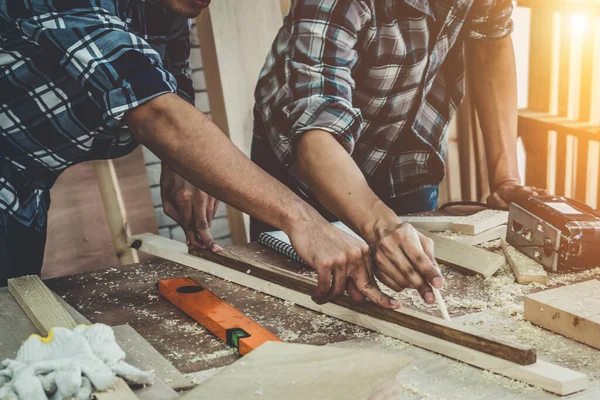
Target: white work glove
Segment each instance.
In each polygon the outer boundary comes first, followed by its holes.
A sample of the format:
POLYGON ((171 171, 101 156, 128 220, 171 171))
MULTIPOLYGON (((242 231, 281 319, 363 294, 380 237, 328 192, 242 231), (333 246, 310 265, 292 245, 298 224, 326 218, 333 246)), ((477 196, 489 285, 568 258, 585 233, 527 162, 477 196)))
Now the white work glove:
POLYGON ((101 324, 89 326, 79 326, 73 330, 58 327, 51 330, 46 339, 34 334, 22 345, 15 360, 6 360, 1 364, 0 375, 0 399, 43 400, 48 399, 47 394, 52 400, 73 399, 88 399, 94 391, 103 391, 114 385, 117 375, 132 383, 151 384, 154 378, 153 372, 143 372, 125 362, 125 354, 116 342, 112 328, 101 324))

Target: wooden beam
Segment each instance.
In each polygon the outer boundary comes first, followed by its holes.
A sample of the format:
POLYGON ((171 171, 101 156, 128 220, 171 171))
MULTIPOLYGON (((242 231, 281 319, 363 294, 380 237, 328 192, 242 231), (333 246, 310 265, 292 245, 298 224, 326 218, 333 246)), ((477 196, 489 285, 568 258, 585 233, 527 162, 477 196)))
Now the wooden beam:
POLYGON ((547 283, 548 276, 542 265, 537 262, 507 243, 503 238, 501 241, 501 247, 515 277, 517 283, 522 284, 529 284, 534 282, 546 285, 547 283))
POLYGON ((113 241, 117 257, 121 265, 125 265, 139 262, 139 258, 134 250, 127 246, 127 239, 131 234, 120 186, 112 160, 94 160, 92 163, 94 167, 105 212, 113 241))
POLYGON ((403 222, 408 223, 412 225, 416 228, 431 232, 442 232, 450 229, 455 222, 459 221, 463 217, 451 216, 399 216, 399 219, 403 222))
POLYGON ((570 0, 517 0, 517 6, 530 8, 533 10, 541 10, 571 14, 575 13, 579 14, 594 15, 600 15, 600 3, 592 1, 570 0))
POLYGON ((524 318, 534 324, 586 344, 600 350, 600 298, 598 294, 600 290, 600 281, 592 280, 528 295, 524 299, 524 318))
POLYGON ((478 213, 468 216, 463 217, 454 222, 451 227, 450 230, 457 233, 474 236, 501 225, 507 224, 508 220, 508 211, 490 210, 485 210, 478 213))
POLYGON ((488 278, 495 274, 498 270, 505 262, 503 257, 486 250, 481 249, 470 246, 445 237, 440 235, 420 230, 421 233, 434 241, 435 257, 439 262, 459 269, 468 274, 476 274, 488 278))
POLYGON ((314 303, 310 296, 260 278, 248 273, 240 271, 188 254, 185 244, 150 234, 135 235, 130 240, 134 248, 187 266, 218 277, 231 281, 296 304, 384 334, 463 362, 546 390, 561 395, 567 395, 588 388, 587 375, 540 360, 526 366, 521 365, 460 345, 425 334, 415 334, 414 330, 365 314, 348 309, 332 303, 321 305, 314 303))
POLYGON ((586 121, 579 121, 565 117, 553 115, 546 112, 540 112, 527 109, 519 110, 519 121, 522 125, 524 130, 551 131, 556 131, 565 135, 571 135, 589 140, 600 140, 600 126, 586 121))
MULTIPOLYGON (((9 291, 25 312, 39 332, 45 337, 53 327, 64 327, 70 329, 75 328, 78 324, 58 301, 56 297, 41 280, 38 276, 33 275, 9 279, 8 286, 9 291)), ((96 398, 100 400, 124 400, 137 399, 137 397, 122 378, 117 378, 115 386, 107 391, 95 393, 96 398)))

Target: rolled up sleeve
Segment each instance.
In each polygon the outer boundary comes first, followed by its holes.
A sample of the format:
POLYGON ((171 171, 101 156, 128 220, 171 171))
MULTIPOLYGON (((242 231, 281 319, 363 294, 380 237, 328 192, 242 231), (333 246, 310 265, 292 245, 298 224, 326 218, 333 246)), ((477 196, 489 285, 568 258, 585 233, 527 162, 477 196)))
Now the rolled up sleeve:
POLYGON ((175 93, 177 89, 177 82, 171 73, 163 67, 159 54, 143 39, 127 31, 126 23, 118 17, 117 4, 113 1, 77 1, 77 8, 66 2, 34 2, 35 7, 22 6, 29 3, 17 2, 21 5, 11 10, 11 2, 1 11, 17 25, 26 37, 44 48, 49 62, 59 64, 87 91, 90 97, 101 109, 104 125, 109 126, 117 125, 125 112, 165 93, 175 93))
POLYGON ((289 40, 287 44, 288 58, 286 62, 288 94, 283 109, 286 126, 279 130, 280 134, 286 136, 282 141, 292 146, 300 135, 311 130, 322 130, 333 134, 350 154, 361 132, 362 118, 360 110, 354 107, 352 101, 355 84, 351 71, 357 61, 357 53, 355 49, 359 33, 370 16, 368 9, 361 1, 347 0, 304 0, 296 1, 289 15, 291 27, 289 40))
POLYGON ((474 3, 467 17, 466 30, 466 38, 475 40, 486 39, 500 39, 506 37, 512 33, 513 29, 512 13, 514 6, 512 0, 477 0, 474 3))

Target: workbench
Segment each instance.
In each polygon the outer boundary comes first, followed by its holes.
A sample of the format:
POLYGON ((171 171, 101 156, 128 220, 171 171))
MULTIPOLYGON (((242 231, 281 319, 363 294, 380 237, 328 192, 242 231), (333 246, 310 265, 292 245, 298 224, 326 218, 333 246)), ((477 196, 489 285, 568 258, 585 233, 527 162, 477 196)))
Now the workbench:
MULTIPOLYGON (((177 368, 197 383, 239 358, 234 351, 170 303, 158 295, 155 285, 161 279, 189 276, 288 342, 385 350, 414 358, 413 362, 400 373, 404 379, 400 387, 403 399, 468 399, 475 398, 498 399, 551 399, 559 396, 507 379, 399 341, 224 280, 176 263, 158 258, 147 262, 47 280, 46 285, 90 321, 114 326, 129 324, 177 368)), ((444 297, 454 321, 485 334, 534 346, 541 359, 588 374, 591 388, 568 398, 585 399, 600 399, 600 351, 532 325, 522 319, 522 295, 542 289, 535 285, 517 285, 507 265, 492 278, 485 280, 478 276, 467 276, 451 268, 443 267, 443 273, 447 280, 444 297)), ((237 250, 271 262, 292 262, 255 243, 237 246, 237 250)), ((548 287, 556 286, 600 277, 600 268, 573 275, 550 275, 548 287)), ((400 293, 399 298, 404 306, 438 316, 437 307, 424 304, 416 292, 412 290, 400 293)), ((498 251, 498 242, 485 245, 490 251, 498 251)))

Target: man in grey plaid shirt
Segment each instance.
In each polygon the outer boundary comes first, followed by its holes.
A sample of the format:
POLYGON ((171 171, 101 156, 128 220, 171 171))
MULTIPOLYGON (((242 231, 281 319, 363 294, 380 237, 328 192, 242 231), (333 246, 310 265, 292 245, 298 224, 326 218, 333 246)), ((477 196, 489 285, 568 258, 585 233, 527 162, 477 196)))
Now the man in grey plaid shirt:
MULTIPOLYGON (((516 146, 517 99, 514 52, 510 36, 512 29, 512 0, 294 0, 265 64, 256 90, 255 125, 252 158, 257 164, 291 188, 330 220, 339 219, 349 226, 371 246, 377 277, 391 289, 416 288, 428 304, 435 301, 429 284, 441 288, 442 278, 431 271, 436 268, 431 241, 396 216, 435 209, 437 204, 437 184, 444 178, 448 125, 465 92, 464 74, 466 62, 471 64, 475 103, 484 137, 491 193, 488 204, 504 208, 515 196, 536 193, 538 189, 521 186, 517 169, 516 146)), ((252 221, 252 236, 271 228, 258 221, 252 221)))

